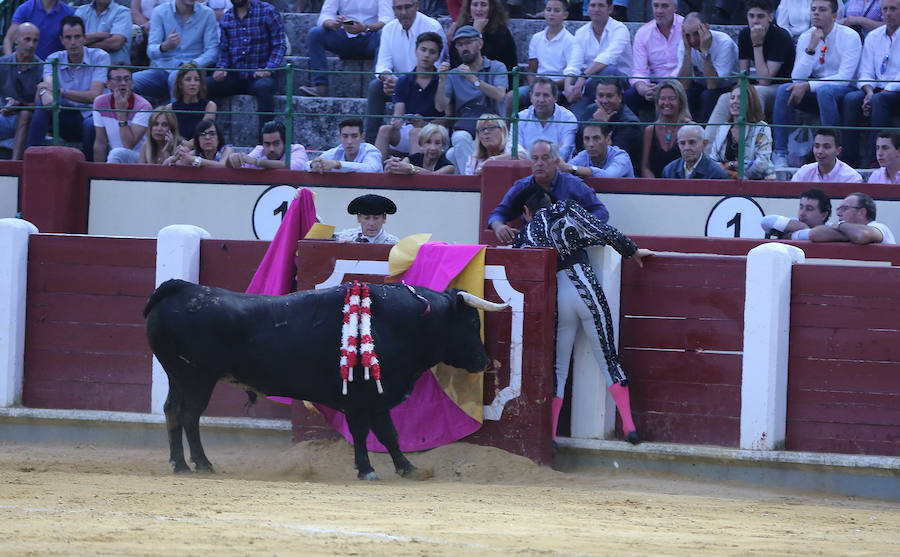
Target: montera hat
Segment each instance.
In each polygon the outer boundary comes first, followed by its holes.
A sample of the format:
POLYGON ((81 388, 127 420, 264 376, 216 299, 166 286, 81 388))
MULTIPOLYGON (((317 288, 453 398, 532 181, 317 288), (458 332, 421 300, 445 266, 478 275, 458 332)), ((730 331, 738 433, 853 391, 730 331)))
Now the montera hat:
POLYGON ((374 194, 367 194, 353 199, 348 205, 347 210, 349 214, 377 215, 384 214, 394 214, 397 209, 395 203, 386 197, 374 194))
POLYGON ((464 38, 482 38, 481 33, 474 27, 470 25, 465 25, 458 28, 455 33, 453 37, 454 42, 459 39, 464 38))

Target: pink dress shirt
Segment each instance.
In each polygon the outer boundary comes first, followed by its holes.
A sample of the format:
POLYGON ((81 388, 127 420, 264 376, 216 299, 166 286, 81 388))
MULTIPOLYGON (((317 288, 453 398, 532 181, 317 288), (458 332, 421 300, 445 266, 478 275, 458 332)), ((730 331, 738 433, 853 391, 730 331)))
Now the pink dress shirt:
POLYGON ((677 57, 678 45, 683 43, 681 32, 683 17, 675 13, 673 24, 668 39, 660 32, 656 22, 651 21, 642 26, 635 34, 633 45, 633 75, 639 77, 630 79, 630 83, 634 85, 641 81, 647 81, 646 77, 655 77, 654 81, 658 81, 670 75, 677 69, 679 62, 677 57))
POLYGON ((791 182, 811 182, 834 183, 860 183, 863 181, 861 175, 851 167, 842 161, 837 160, 834 169, 824 176, 820 176, 818 169, 818 163, 812 163, 802 166, 793 176, 791 182))

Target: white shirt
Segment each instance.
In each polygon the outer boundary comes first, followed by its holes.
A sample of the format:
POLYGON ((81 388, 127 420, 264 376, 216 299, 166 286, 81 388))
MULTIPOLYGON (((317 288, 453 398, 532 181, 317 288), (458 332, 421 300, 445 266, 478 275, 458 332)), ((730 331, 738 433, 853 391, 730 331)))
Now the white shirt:
MULTIPOLYGON (((811 2, 808 0, 783 0, 779 3, 776 13, 776 21, 779 26, 785 29, 790 33, 792 37, 796 37, 810 28, 810 6, 811 2)), ((842 0, 838 0, 838 13, 841 13, 843 9, 843 4, 842 0)))
POLYGON ((883 239, 880 243, 885 244, 896 244, 894 236, 891 230, 885 225, 876 221, 870 221, 867 225, 874 228, 878 229, 882 233, 883 239))
POLYGON ((872 172, 869 177, 868 183, 893 184, 900 184, 900 169, 895 173, 893 177, 888 177, 888 171, 886 167, 880 167, 872 172))
MULTIPOLYGON (((343 146, 339 145, 322 153, 321 158, 337 161, 341 162, 341 168, 332 170, 334 172, 371 172, 378 173, 382 172, 382 156, 380 151, 374 146, 363 141, 360 145, 359 150, 353 161, 349 161, 345 160, 345 152, 343 146)), ((310 171, 310 163, 305 163, 304 170, 310 171)))
POLYGON ((572 56, 575 65, 566 67, 564 73, 568 75, 579 75, 594 62, 608 65, 614 65, 622 75, 630 75, 632 66, 632 45, 630 32, 625 24, 609 17, 598 42, 590 21, 577 30, 574 35, 574 49, 572 56))
MULTIPOLYGON (((738 63, 738 51, 737 44, 725 33, 711 29, 712 42, 709 51, 710 59, 718 76, 722 78, 736 74, 739 70, 738 63)), ((703 77, 704 61, 699 50, 691 48, 692 77, 703 77)), ((684 55, 684 41, 678 43, 677 57, 678 65, 671 75, 677 77, 684 55)), ((735 79, 722 79, 719 86, 727 88, 735 79)), ((697 80, 700 85, 706 86, 706 80, 697 80)))
POLYGON ((321 26, 325 20, 336 19, 339 14, 344 16, 349 20, 354 20, 366 25, 381 22, 387 23, 393 19, 392 5, 391 0, 325 0, 316 24, 321 26))
POLYGON ((577 119, 573 113, 567 109, 555 104, 555 109, 549 120, 554 121, 561 121, 566 123, 558 123, 550 122, 543 124, 537 121, 524 121, 528 120, 536 120, 533 106, 518 113, 520 120, 518 127, 518 140, 519 146, 529 150, 534 142, 539 139, 548 139, 559 146, 559 154, 564 160, 568 160, 574 149, 577 126, 577 119))
MULTIPOLYGON (((538 63, 537 74, 563 74, 567 68, 579 66, 580 61, 575 58, 574 37, 565 27, 551 40, 547 39, 547 28, 533 35, 529 43, 528 54, 529 59, 537 59, 538 63)), ((561 76, 552 76, 553 80, 559 80, 561 76)))
POLYGON ((362 233, 361 225, 355 228, 345 229, 334 234, 334 239, 343 242, 352 242, 382 244, 396 244, 400 240, 395 236, 386 232, 383 227, 375 237, 369 237, 362 233))
POLYGON ((900 30, 895 31, 893 38, 887 35, 886 24, 871 31, 866 37, 860 62, 858 87, 861 89, 864 85, 870 85, 876 89, 882 88, 889 91, 896 91, 900 90, 900 60, 900 30), (882 80, 892 80, 892 83, 878 82, 870 82, 875 79, 882 80), (886 55, 889 55, 883 72, 882 63, 886 55))
POLYGON ((440 23, 434 19, 417 11, 415 19, 408 30, 404 30, 399 21, 395 19, 386 24, 382 29, 375 67, 375 74, 395 72, 409 72, 414 70, 416 66, 415 47, 417 37, 422 33, 429 31, 438 33, 447 45, 445 33, 440 23))
POLYGON ((813 28, 809 29, 800 36, 797 43, 795 64, 791 76, 794 81, 802 80, 806 78, 814 78, 810 83, 810 89, 813 93, 820 87, 827 85, 835 86, 840 85, 851 85, 851 81, 855 78, 860 60, 862 48, 860 37, 853 29, 836 23, 831 32, 821 41, 817 44, 814 55, 808 55, 805 51, 809 43, 813 28), (824 64, 819 63, 823 44, 827 47, 824 56, 824 64), (838 81, 815 81, 815 79, 840 80, 838 81))

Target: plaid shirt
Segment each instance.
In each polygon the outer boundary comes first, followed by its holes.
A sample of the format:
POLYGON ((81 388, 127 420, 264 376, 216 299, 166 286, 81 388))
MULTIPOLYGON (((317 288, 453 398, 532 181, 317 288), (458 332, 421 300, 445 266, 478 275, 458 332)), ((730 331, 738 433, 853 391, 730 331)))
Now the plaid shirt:
MULTIPOLYGON (((227 10, 220 21, 220 34, 219 51, 216 68, 224 68, 256 70, 262 68, 276 68, 282 65, 285 49, 285 31, 282 16, 272 5, 258 0, 250 0, 247 15, 242 19, 236 18, 233 8, 227 10)), ((240 79, 246 79, 252 76, 251 72, 240 72, 240 79)))

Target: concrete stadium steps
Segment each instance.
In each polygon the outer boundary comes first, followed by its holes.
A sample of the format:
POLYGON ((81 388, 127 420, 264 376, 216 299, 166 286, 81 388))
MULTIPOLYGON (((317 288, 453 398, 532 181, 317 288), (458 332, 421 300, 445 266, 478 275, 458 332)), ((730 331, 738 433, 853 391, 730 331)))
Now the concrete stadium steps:
MULTIPOLYGON (((342 72, 327 75, 331 93, 336 96, 356 98, 365 98, 367 85, 374 77, 374 60, 366 60, 342 59, 331 56, 327 58, 328 66, 328 71, 342 72)), ((294 69, 294 80, 293 95, 300 95, 300 86, 305 86, 311 83, 310 59, 305 56, 290 56, 285 58, 285 64, 291 63, 294 69)), ((283 95, 286 91, 286 77, 285 72, 280 72, 278 79, 278 93, 283 95)))
MULTIPOLYGON (((327 97, 322 98, 294 97, 293 104, 295 114, 293 121, 293 143, 301 143, 308 149, 319 151, 326 150, 337 145, 337 124, 346 117, 358 116, 366 113, 366 100, 359 98, 349 98, 327 97), (323 114, 331 116, 318 116, 323 114)), ((228 142, 237 146, 252 146, 258 144, 258 129, 257 118, 249 115, 240 115, 220 114, 217 119, 228 142)), ((256 102, 253 97, 245 95, 238 95, 220 103, 220 111, 256 111, 256 102)), ((284 111, 286 98, 282 95, 275 97, 275 111, 284 111)), ((388 103, 388 113, 392 109, 388 103)))

